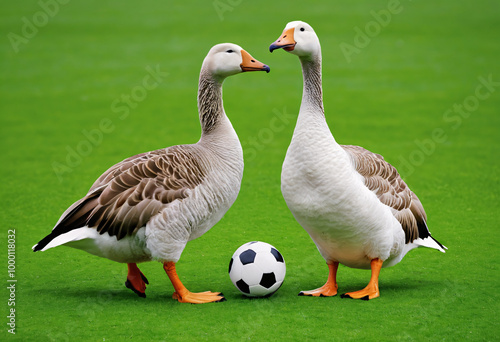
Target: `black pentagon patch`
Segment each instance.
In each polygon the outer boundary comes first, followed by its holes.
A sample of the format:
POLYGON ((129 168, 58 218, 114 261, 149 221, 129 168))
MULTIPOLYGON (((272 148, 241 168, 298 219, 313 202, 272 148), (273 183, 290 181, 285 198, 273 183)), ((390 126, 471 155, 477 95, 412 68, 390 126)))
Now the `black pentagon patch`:
POLYGON ((271 253, 275 258, 277 261, 278 262, 282 262, 283 264, 284 260, 280 252, 274 248, 271 248, 271 253))
POLYGON ((231 271, 234 260, 235 259, 231 258, 229 266, 229 270, 228 273, 231 273, 231 271))
POLYGON ((240 280, 236 282, 236 285, 240 291, 241 291, 248 294, 250 293, 249 285, 244 282, 243 280, 240 280))
POLYGON ((271 287, 276 283, 276 279, 275 274, 271 272, 272 273, 264 273, 261 280, 259 284, 264 287, 266 288, 270 288, 271 287))
POLYGON ((242 264, 244 265, 255 262, 254 261, 256 256, 256 252, 250 249, 247 250, 241 253, 239 257, 242 264))

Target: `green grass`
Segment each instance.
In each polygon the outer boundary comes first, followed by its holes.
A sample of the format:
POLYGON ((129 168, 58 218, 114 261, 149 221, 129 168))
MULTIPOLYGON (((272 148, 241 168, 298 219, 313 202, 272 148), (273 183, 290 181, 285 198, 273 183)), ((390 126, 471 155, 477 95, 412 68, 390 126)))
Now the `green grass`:
MULTIPOLYGON (((496 87, 466 118, 444 114, 474 94, 481 76, 500 82, 499 54, 500 7, 497 1, 401 1, 402 12, 393 15, 388 25, 348 63, 338 45, 354 42, 355 27, 363 28, 373 19, 371 12, 387 9, 387 1, 338 1, 298 2, 242 1, 219 16, 212 2, 106 1, 68 1, 16 54, 7 37, 10 31, 20 35, 24 16, 30 20, 40 9, 37 0, 5 2, 1 5, 0 137, 3 155, 0 220, 2 228, 1 244, 4 290, 0 291, 1 340, 39 341, 302 340, 363 340, 416 341, 499 340, 499 287, 498 256, 500 86, 496 87), (176 144, 197 142, 200 131, 196 108, 197 79, 202 60, 212 45, 228 41, 241 45, 256 58, 271 66, 271 73, 249 73, 226 80, 223 102, 245 148, 246 164, 240 196, 228 213, 209 233, 187 245, 177 269, 186 286, 194 291, 215 290, 224 292, 228 302, 200 306, 180 304, 171 299, 172 288, 160 264, 153 262, 140 266, 150 281, 146 299, 139 298, 124 286, 127 267, 65 247, 35 254, 29 248, 48 233, 66 207, 85 194, 92 183, 108 167, 131 155, 176 144), (280 50, 269 55, 267 47, 278 37, 288 20, 303 19, 314 27, 322 42, 324 99, 328 123, 339 143, 360 145, 379 153, 396 166, 427 208, 431 233, 450 250, 445 254, 423 248, 412 252, 397 266, 381 271, 381 298, 368 302, 327 298, 297 298, 297 292, 318 287, 326 280, 327 268, 308 235, 294 220, 280 194, 280 168, 292 134, 301 96, 301 74, 298 59, 280 50), (277 246, 287 261, 287 276, 283 287, 270 299, 250 300, 242 297, 230 282, 226 267, 235 248, 250 240, 262 240, 277 246), (110 105, 141 84, 147 66, 158 66, 169 75, 123 118, 110 105), (16 336, 7 333, 7 229, 16 229, 16 336), (81 130, 94 131, 105 118, 114 128, 58 178, 52 164, 65 164, 69 149, 75 149, 87 139, 81 130), (425 155, 418 144, 431 139, 436 128, 446 136, 425 155), (282 114, 283 128, 273 131, 271 122, 277 111, 282 114)), ((365 287, 370 272, 340 267, 338 279, 341 293, 365 287)))

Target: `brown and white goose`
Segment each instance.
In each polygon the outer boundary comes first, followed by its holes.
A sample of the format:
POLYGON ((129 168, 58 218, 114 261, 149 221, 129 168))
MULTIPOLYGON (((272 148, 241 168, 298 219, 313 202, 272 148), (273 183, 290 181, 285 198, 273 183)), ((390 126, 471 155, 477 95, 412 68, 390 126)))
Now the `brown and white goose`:
POLYGON ((380 156, 361 147, 340 145, 335 141, 325 119, 322 96, 321 65, 321 49, 318 37, 310 25, 299 20, 287 24, 280 38, 270 46, 270 51, 281 48, 299 57, 303 73, 303 95, 295 130, 282 167, 281 186, 283 196, 294 217, 309 234, 329 267, 329 276, 325 285, 315 290, 301 292, 300 295, 315 296, 333 296, 337 294, 336 276, 339 263, 349 267, 371 269, 372 275, 366 289, 342 295, 346 297, 368 300, 379 296, 378 279, 381 268, 397 264, 409 250, 421 246, 434 248, 443 252, 447 249, 431 236, 426 224, 426 215, 422 204, 401 178, 396 169, 380 156))
POLYGON ((175 289, 173 298, 181 302, 195 303, 216 302, 225 300, 222 294, 217 292, 192 293, 184 287, 176 273, 175 265, 188 241, 201 236, 220 220, 236 199, 239 192, 244 167, 242 149, 237 135, 223 108, 222 85, 226 77, 246 71, 270 71, 269 67, 258 61, 236 44, 225 43, 214 46, 203 61, 199 79, 198 108, 202 131, 200 140, 196 144, 174 146, 133 156, 113 166, 98 178, 84 197, 69 207, 62 215, 50 234, 33 247, 33 251, 43 251, 57 246, 64 245, 84 250, 95 255, 128 264, 127 286, 140 296, 145 298, 145 291, 148 281, 139 269, 137 263, 154 260, 161 262, 175 289))

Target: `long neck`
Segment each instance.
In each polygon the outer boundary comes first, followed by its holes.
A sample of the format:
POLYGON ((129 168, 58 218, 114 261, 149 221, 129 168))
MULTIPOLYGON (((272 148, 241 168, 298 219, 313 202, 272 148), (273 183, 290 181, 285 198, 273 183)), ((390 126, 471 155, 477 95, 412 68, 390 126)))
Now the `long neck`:
POLYGON ((209 134, 215 130, 225 116, 222 99, 222 82, 214 78, 210 73, 203 69, 200 74, 198 93, 198 108, 202 132, 202 136, 209 134))
POLYGON ((218 155, 225 155, 224 159, 228 158, 232 161, 237 160, 243 160, 241 144, 235 131, 229 119, 226 115, 223 107, 222 92, 222 87, 223 79, 215 77, 209 72, 203 68, 200 74, 198 94, 198 107, 200 122, 202 130, 199 143, 218 155))
POLYGON ((301 62, 303 75, 303 93, 301 107, 301 112, 306 111, 320 114, 324 116, 323 100, 322 95, 321 61, 321 53, 320 53, 309 58, 300 58, 301 62))

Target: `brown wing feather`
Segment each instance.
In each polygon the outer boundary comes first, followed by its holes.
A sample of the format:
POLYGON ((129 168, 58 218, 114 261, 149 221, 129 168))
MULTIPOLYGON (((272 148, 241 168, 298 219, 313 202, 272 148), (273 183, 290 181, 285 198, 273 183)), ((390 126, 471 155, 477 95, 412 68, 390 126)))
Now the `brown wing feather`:
POLYGON ((426 223, 427 218, 423 207, 419 199, 409 188, 400 176, 395 167, 384 160, 383 156, 371 152, 359 146, 347 145, 343 145, 344 150, 351 156, 354 165, 358 173, 364 177, 365 184, 369 189, 375 193, 381 202, 392 208, 393 213, 396 218, 401 224, 406 236, 406 243, 412 242, 417 238, 424 238, 430 235, 427 228, 426 223))
POLYGON ((181 200, 187 197, 189 189, 193 189, 203 181, 207 169, 197 160, 200 156, 188 145, 183 145, 141 154, 129 158, 113 166, 103 173, 91 187, 88 194, 62 219, 54 229, 53 234, 57 231, 64 232, 87 225, 96 229, 100 234, 107 233, 120 239, 128 235, 133 234, 166 206, 177 199, 181 200))

